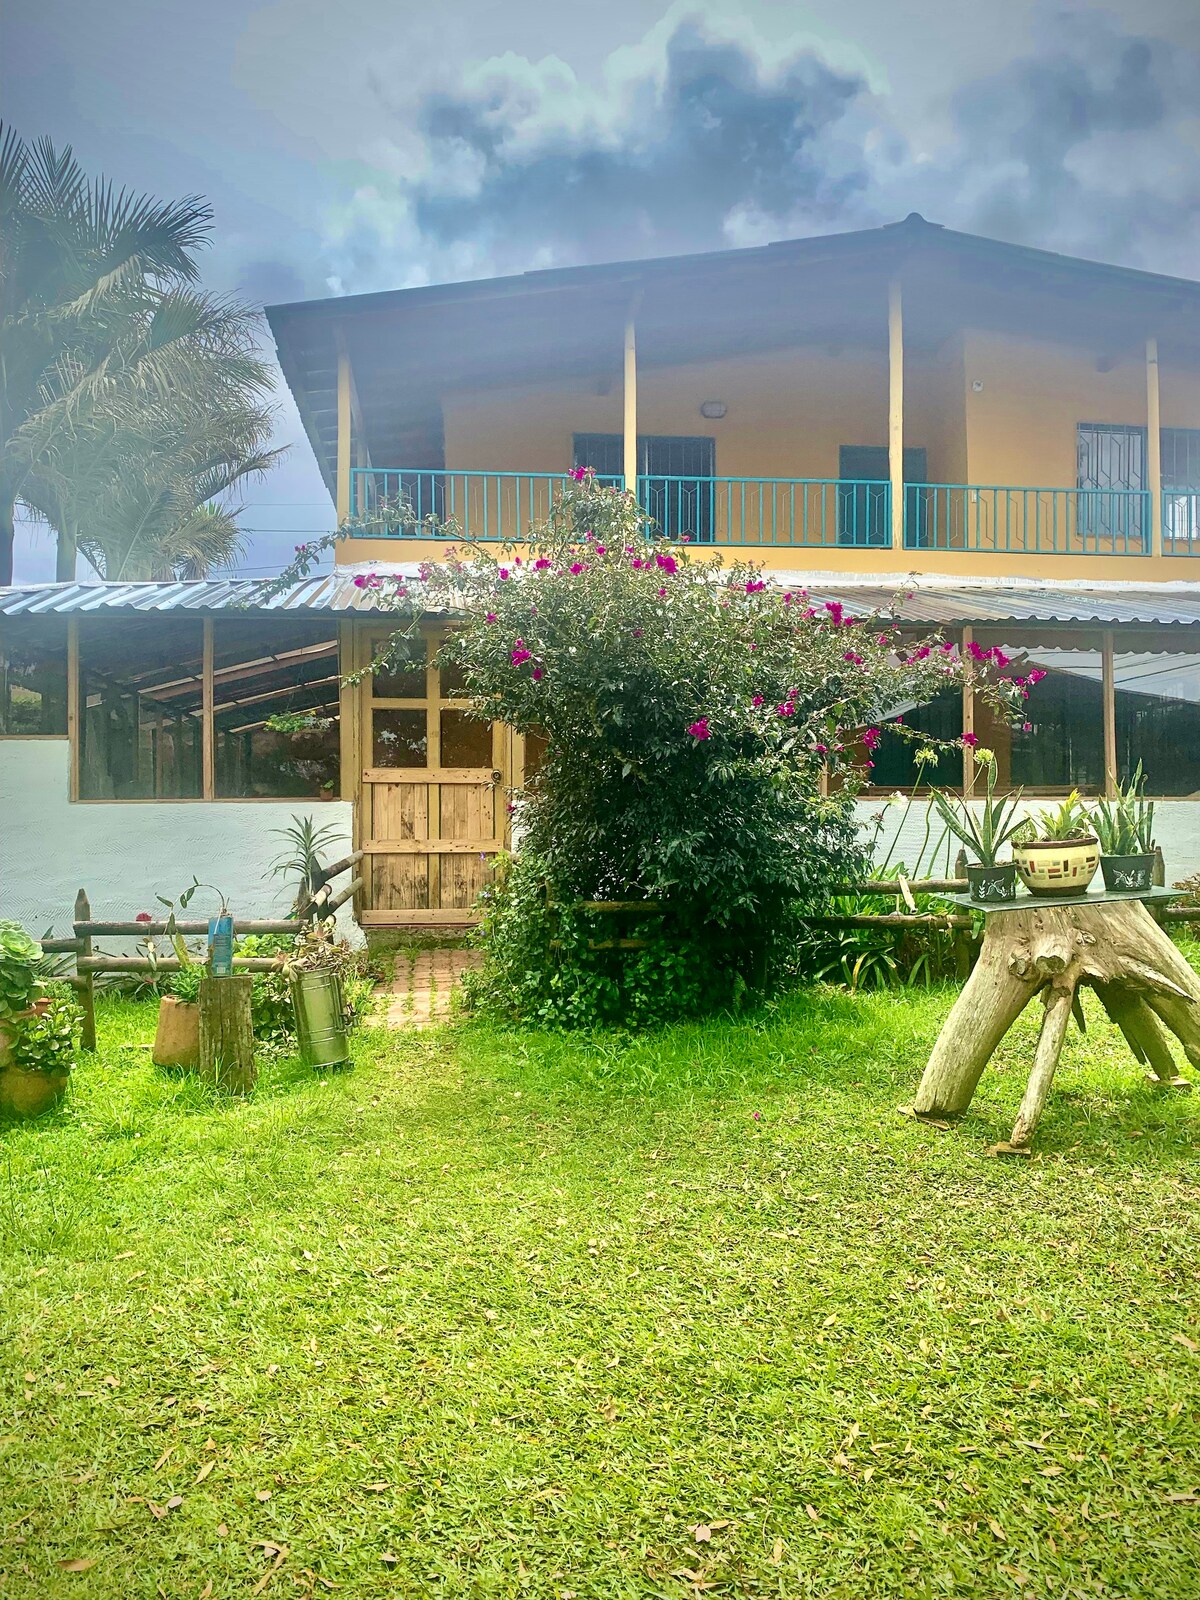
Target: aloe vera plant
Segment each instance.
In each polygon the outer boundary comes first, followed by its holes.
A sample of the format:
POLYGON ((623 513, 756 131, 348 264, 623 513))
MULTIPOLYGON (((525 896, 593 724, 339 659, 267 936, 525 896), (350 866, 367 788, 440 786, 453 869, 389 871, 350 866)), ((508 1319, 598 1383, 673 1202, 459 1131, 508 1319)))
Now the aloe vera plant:
POLYGON ((985 795, 977 813, 965 799, 936 788, 931 790, 931 798, 944 825, 975 857, 980 866, 996 867, 999 852, 1021 824, 1017 813, 1022 790, 1018 789, 997 797, 995 792, 997 773, 994 757, 976 752, 976 767, 986 770, 985 795))

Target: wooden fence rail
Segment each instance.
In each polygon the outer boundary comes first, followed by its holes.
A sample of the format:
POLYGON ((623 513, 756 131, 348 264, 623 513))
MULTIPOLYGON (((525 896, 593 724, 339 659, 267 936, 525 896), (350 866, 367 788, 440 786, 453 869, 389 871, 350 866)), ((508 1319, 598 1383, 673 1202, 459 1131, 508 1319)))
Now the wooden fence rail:
MULTIPOLYGON (((175 956, 116 956, 94 951, 93 937, 161 937, 176 933, 184 937, 207 935, 209 925, 207 919, 127 921, 93 919, 88 896, 81 887, 74 903, 73 938, 41 940, 43 951, 54 954, 72 954, 75 958, 75 974, 63 979, 78 991, 84 1016, 81 1032, 81 1046, 90 1051, 96 1050, 95 983, 96 975, 149 974, 176 972, 187 966, 175 956)), ((332 880, 353 869, 363 858, 363 851, 355 851, 320 872, 317 890, 298 903, 296 917, 280 919, 233 919, 233 937, 263 934, 299 936, 316 921, 330 917, 362 887, 363 877, 356 875, 336 894, 331 889, 332 880)), ((233 967, 245 973, 278 971, 278 962, 271 957, 233 957, 233 967)))

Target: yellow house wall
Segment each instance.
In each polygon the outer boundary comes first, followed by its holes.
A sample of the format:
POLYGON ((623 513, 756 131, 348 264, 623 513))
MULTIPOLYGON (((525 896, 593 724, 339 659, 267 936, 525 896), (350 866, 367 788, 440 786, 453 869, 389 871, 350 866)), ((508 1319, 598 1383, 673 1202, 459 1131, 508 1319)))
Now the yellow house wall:
MULTIPOLYGON (((1141 350, 1104 373, 1097 370, 1097 356, 1062 345, 970 330, 963 338, 968 472, 962 483, 1069 488, 1077 484, 1076 427, 1082 422, 1144 427, 1147 414, 1146 366, 1141 350)), ((1200 427, 1200 375, 1172 369, 1169 348, 1161 351, 1160 383, 1163 427, 1200 427)))

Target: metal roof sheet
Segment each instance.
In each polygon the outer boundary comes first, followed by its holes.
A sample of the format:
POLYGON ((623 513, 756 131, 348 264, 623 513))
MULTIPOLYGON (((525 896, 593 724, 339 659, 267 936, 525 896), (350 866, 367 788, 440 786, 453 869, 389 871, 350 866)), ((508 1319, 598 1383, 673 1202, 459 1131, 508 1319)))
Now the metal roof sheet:
MULTIPOLYGON (((1173 582, 1155 585, 1044 583, 1020 583, 1004 579, 964 581, 935 577, 864 578, 828 572, 791 571, 769 574, 773 582, 806 590, 821 601, 839 599, 852 614, 894 610, 903 621, 928 625, 1040 623, 1071 625, 1200 625, 1200 582, 1173 582)), ((264 599, 264 581, 242 578, 156 583, 33 584, 0 589, 0 616, 123 614, 171 611, 213 612, 368 613, 379 609, 377 592, 355 585, 355 568, 344 568, 305 580, 264 599)), ((413 577, 416 567, 396 565, 389 570, 413 577)))

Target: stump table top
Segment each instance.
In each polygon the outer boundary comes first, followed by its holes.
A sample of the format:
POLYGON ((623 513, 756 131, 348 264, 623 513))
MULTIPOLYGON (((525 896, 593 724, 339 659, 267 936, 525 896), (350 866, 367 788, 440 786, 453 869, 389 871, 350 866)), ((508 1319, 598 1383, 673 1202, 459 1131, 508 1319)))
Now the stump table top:
POLYGON ((968 893, 948 893, 938 897, 952 900, 956 905, 988 915, 1024 911, 1040 906, 1090 906, 1125 901, 1162 902, 1183 897, 1185 891, 1155 886, 1147 890, 1124 891, 1090 890, 1083 894, 1036 895, 1019 891, 1015 900, 1001 903, 983 903, 972 900, 968 893))

